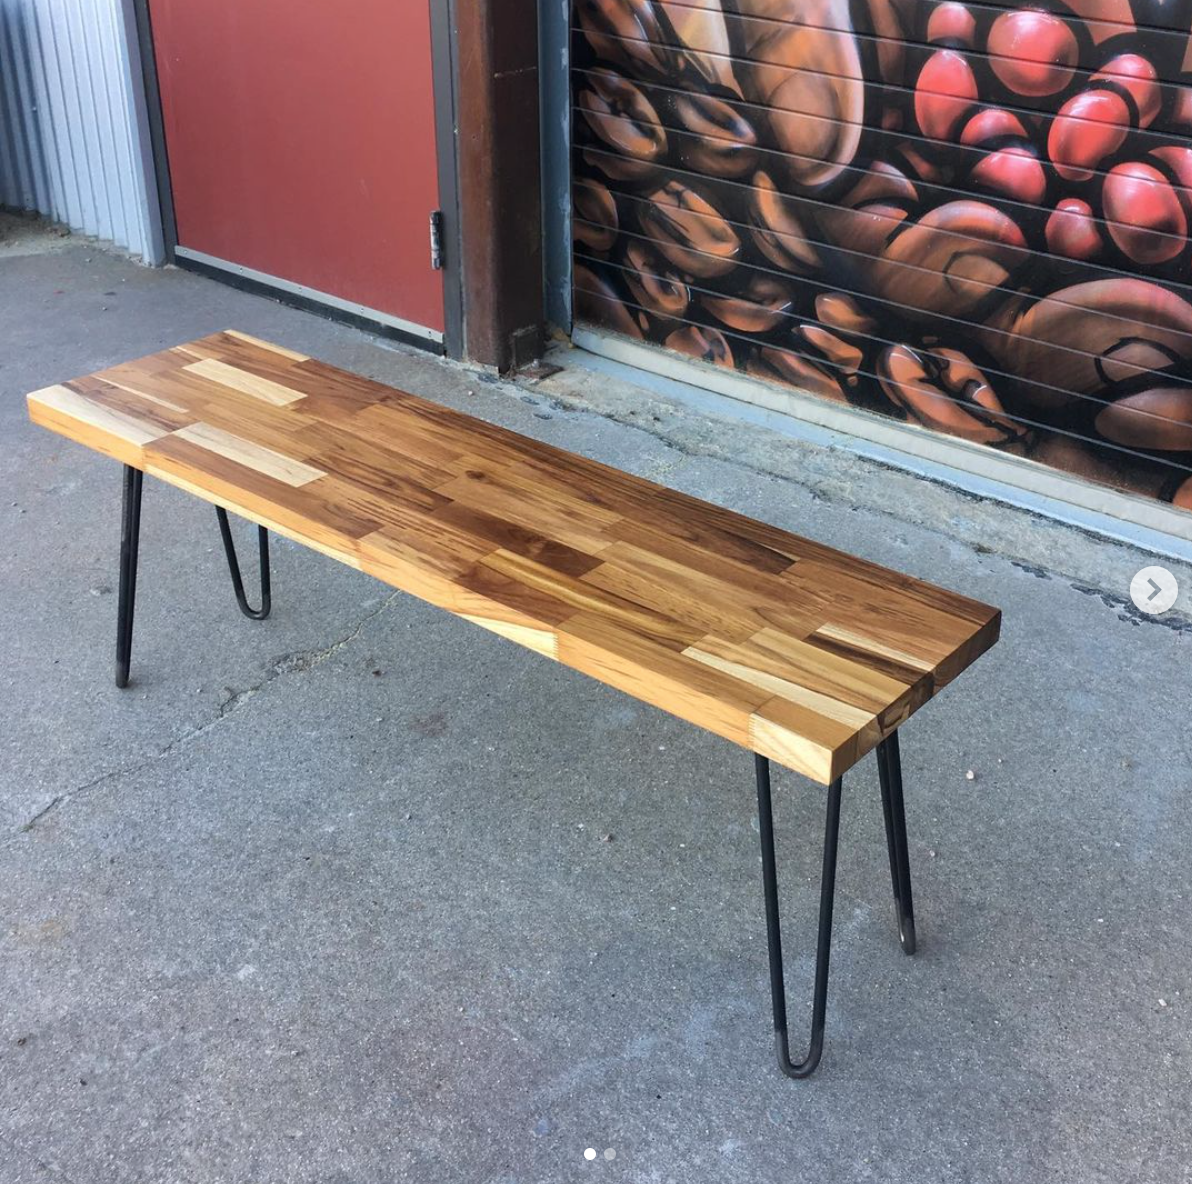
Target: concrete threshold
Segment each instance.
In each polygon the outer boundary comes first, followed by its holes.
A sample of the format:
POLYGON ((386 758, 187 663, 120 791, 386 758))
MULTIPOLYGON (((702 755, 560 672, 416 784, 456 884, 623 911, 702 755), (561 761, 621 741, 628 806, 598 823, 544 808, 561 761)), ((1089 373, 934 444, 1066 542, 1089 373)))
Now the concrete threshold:
POLYGON ((1123 492, 1022 458, 857 409, 836 404, 792 388, 782 388, 599 331, 576 328, 572 362, 660 392, 703 412, 756 424, 814 445, 846 449, 885 466, 900 468, 978 496, 992 499, 1161 555, 1192 562, 1192 515, 1160 502, 1123 492))

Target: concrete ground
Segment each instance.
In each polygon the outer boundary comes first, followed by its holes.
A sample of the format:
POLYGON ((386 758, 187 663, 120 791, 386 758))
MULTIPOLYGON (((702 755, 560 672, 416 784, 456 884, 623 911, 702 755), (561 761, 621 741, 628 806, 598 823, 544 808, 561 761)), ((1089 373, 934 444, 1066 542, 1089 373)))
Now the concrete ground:
MULTIPOLYGON (((588 1180, 660 1184, 1157 1182, 1192 1181, 1192 616, 1143 617, 1123 601, 1130 577, 1149 557, 852 458, 724 424, 693 423, 641 391, 604 416, 583 409, 584 374, 518 388, 178 271, 150 271, 81 243, 25 231, 0 252, 0 449, 4 647, 0 695, 0 1184, 390 1184, 560 1184, 588 1180), (132 687, 111 684, 120 475, 115 464, 27 424, 25 391, 233 325, 1002 605, 1003 643, 903 729, 920 952, 910 960, 896 946, 874 763, 869 758, 846 781, 826 1057, 814 1080, 791 1083, 773 1065, 751 761, 745 752, 282 540, 274 540, 274 616, 258 625, 236 613, 211 510, 160 483, 147 484, 132 687)), ((808 997, 824 793, 787 773, 775 796, 793 1011, 801 1031, 808 997)))

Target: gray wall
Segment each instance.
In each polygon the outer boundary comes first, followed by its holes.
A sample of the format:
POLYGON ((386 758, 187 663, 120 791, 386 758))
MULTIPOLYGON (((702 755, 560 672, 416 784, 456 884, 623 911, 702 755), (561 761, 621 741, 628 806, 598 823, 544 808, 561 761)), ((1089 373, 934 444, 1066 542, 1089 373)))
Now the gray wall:
POLYGON ((164 254, 131 0, 0 0, 0 204, 14 209, 35 211, 80 233, 109 240, 154 265, 163 262, 164 254))

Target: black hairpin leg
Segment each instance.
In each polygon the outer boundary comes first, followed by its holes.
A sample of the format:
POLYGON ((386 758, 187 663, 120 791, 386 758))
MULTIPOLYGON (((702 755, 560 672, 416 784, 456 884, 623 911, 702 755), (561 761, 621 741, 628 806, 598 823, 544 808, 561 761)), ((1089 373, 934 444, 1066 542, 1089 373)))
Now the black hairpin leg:
POLYGON ((268 617, 271 609, 271 590, 268 530, 258 525, 258 533, 261 597, 260 609, 253 609, 248 603, 226 509, 217 506, 216 511, 235 596, 240 609, 245 616, 255 620, 263 620, 268 617))
POLYGON ((912 955, 916 948, 916 939, 899 746, 897 731, 877 746, 877 757, 897 922, 901 944, 905 954, 912 955))
POLYGON ((836 779, 829 787, 825 833, 810 1047, 805 1059, 791 1062, 787 1026, 786 1005, 772 812, 769 760, 755 754, 763 875, 776 1051, 780 1067, 787 1076, 798 1079, 809 1077, 819 1063, 822 1052, 826 1010, 842 780, 836 779))
POLYGON ((115 684, 121 688, 127 687, 129 681, 139 546, 139 534, 143 479, 142 471, 126 465, 124 471, 119 577, 115 684))
MULTIPOLYGON (((144 472, 126 464, 124 472, 119 578, 115 685, 123 689, 129 684, 139 550, 139 536, 144 472)), ((269 616, 271 605, 271 588, 267 529, 258 526, 261 587, 261 607, 255 610, 247 603, 242 578, 226 511, 217 507, 218 519, 237 601, 242 612, 251 619, 262 620, 269 616)))

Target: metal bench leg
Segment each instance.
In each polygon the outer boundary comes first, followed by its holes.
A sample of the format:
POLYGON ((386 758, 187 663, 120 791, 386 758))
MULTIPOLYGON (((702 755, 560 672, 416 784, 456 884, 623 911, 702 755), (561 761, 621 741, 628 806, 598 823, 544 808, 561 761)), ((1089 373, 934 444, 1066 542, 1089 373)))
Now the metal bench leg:
POLYGON ((915 927, 898 735, 894 732, 877 746, 877 757, 897 922, 901 945, 906 955, 914 954, 916 947, 916 934, 915 927))
POLYGON ((826 1010, 842 780, 837 778, 829 787, 825 833, 810 1047, 806 1057, 798 1063, 791 1062, 788 1035, 770 783, 769 759, 755 754, 755 758, 767 931, 776 1050, 780 1068, 789 1077, 800 1079, 810 1076, 819 1064, 822 1052, 826 1010))
POLYGON ((261 608, 253 609, 248 603, 226 509, 216 506, 216 511, 235 596, 240 609, 246 617, 256 620, 263 620, 269 616, 271 609, 271 585, 269 559, 269 537, 266 527, 258 526, 258 533, 261 597, 261 608))
POLYGON ((116 664, 115 680, 117 687, 126 688, 129 681, 138 560, 140 519, 143 481, 143 472, 126 464, 124 471, 119 577, 116 664))

